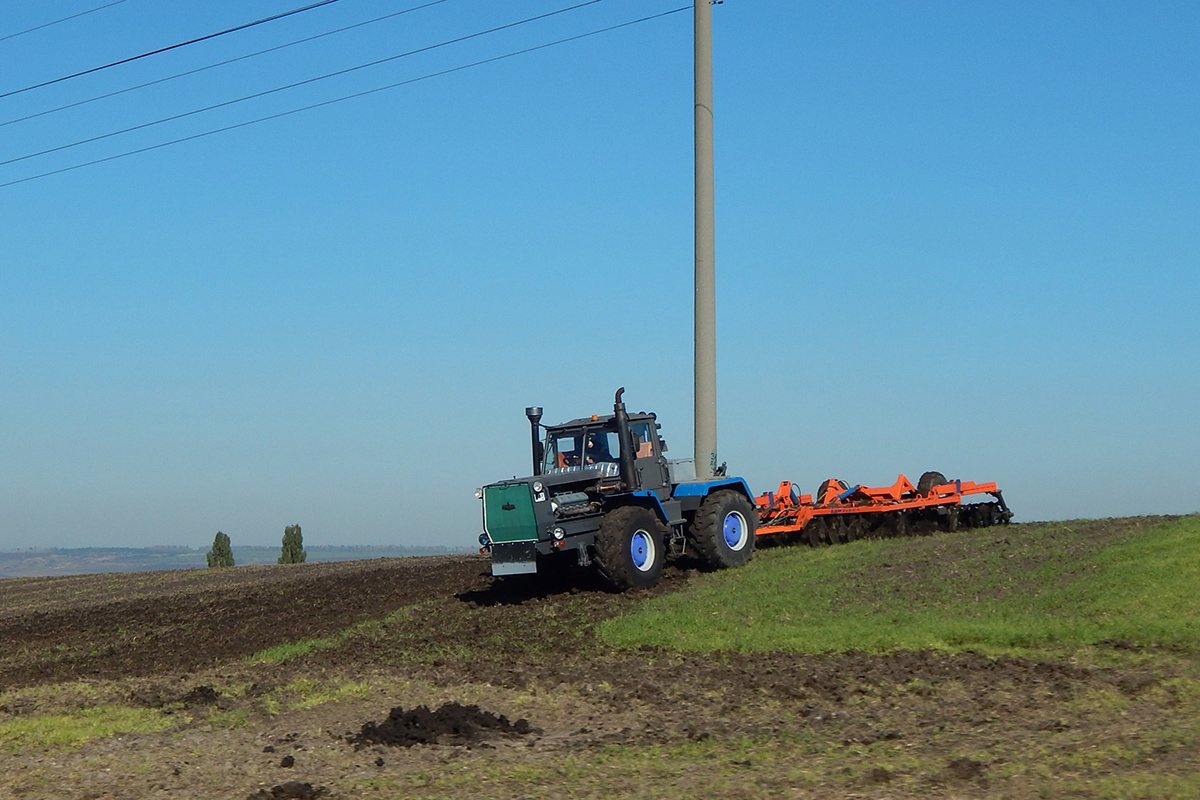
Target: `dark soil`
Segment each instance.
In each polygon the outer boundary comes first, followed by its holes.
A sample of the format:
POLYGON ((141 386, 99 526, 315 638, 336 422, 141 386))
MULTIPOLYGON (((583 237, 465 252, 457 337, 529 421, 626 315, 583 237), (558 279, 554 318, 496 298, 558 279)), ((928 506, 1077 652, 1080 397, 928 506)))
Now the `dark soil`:
POLYGON ((330 634, 431 596, 450 595, 476 582, 487 564, 480 558, 450 556, 272 567, 219 570, 192 570, 129 576, 115 575, 46 579, 9 579, 0 582, 0 625, 0 685, 15 686, 83 678, 122 678, 176 671, 195 671, 242 658, 272 646, 330 634), (136 584, 140 596, 127 600, 111 589, 124 579, 136 584), (78 605, 63 607, 63 595, 78 597, 78 605), (104 585, 99 602, 91 590, 101 580, 104 585))

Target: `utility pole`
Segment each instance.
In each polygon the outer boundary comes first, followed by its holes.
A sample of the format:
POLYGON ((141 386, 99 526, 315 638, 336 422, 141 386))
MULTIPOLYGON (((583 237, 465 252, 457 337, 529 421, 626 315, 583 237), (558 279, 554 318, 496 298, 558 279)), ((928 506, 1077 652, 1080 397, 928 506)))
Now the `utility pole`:
POLYGON ((712 477, 717 465, 716 408, 715 265, 714 165, 713 142, 711 11, 710 0, 695 0, 694 64, 695 76, 695 245, 694 380, 695 402, 694 429, 694 455, 697 477, 712 477))

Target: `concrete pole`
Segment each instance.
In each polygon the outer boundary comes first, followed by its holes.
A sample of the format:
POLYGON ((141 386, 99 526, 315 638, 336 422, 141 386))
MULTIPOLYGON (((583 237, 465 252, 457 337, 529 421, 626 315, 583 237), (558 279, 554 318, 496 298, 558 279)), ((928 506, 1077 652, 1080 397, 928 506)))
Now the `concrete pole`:
POLYGON ((710 0, 695 0, 694 66, 695 74, 695 259, 694 364, 695 378, 694 453, 697 477, 711 477, 717 465, 716 404, 715 263, 714 166, 713 142, 711 15, 710 0))

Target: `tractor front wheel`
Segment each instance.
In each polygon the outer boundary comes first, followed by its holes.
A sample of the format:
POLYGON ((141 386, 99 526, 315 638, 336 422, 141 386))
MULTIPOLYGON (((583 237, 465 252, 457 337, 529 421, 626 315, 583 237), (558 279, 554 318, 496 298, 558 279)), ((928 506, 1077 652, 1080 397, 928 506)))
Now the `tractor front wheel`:
POLYGON ((595 563, 603 577, 615 588, 620 591, 654 586, 661 577, 665 559, 664 529, 657 516, 649 510, 635 506, 626 506, 614 510, 606 515, 596 536, 595 551, 595 563))
POLYGON ((757 516, 751 503, 740 493, 730 490, 721 490, 713 493, 706 498, 697 511, 691 526, 691 534, 693 541, 704 560, 715 569, 742 566, 751 559, 755 546, 757 516))

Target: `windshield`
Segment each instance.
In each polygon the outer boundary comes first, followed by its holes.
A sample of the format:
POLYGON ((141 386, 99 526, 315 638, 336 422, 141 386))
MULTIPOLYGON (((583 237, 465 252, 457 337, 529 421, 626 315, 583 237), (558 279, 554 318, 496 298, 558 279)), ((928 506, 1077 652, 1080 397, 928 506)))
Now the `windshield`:
MULTIPOLYGON (((617 475, 621 451, 620 438, 615 428, 588 427, 554 431, 546 437, 543 471, 548 473, 586 469, 597 469, 607 475, 617 475)), ((650 422, 635 422, 630 425, 635 459, 654 457, 655 451, 652 442, 653 430, 650 422)))
POLYGON ((619 438, 615 430, 593 429, 588 428, 554 432, 547 437, 544 471, 550 473, 578 469, 598 469, 607 474, 616 474, 620 451, 619 438))

